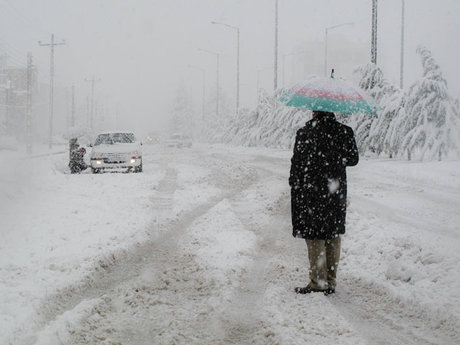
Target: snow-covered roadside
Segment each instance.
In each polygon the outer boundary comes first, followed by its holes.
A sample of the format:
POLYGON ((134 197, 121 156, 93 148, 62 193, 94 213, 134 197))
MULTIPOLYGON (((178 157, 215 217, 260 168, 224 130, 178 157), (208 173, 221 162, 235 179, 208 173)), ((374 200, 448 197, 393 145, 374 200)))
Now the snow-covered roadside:
POLYGON ((159 169, 149 174, 117 174, 95 175, 88 174, 74 175, 67 174, 66 162, 68 158, 66 153, 46 155, 35 154, 32 158, 17 152, 1 151, 0 159, 9 164, 4 164, 0 174, 0 212, 2 240, 0 244, 0 305, 1 303, 0 343, 6 342, 12 330, 35 313, 41 299, 55 290, 79 281, 94 265, 97 259, 105 256, 114 251, 125 249, 137 242, 144 241, 148 235, 146 231, 151 220, 149 196, 165 172, 159 169))
MULTIPOLYGON (((2 244, 0 266, 1 274, 9 274, 9 281, 1 281, 0 288, 13 298, 10 305, 2 303, 1 328, 11 333, 12 325, 33 312, 41 297, 82 277, 98 257, 143 241, 148 241, 146 261, 140 272, 113 284, 103 284, 98 294, 82 295, 36 333, 38 344, 110 342, 124 340, 147 345, 155 339, 183 344, 196 342, 229 344, 235 342, 264 344, 329 343, 352 344, 389 342, 405 344, 408 338, 417 343, 452 344, 460 335, 455 326, 459 319, 459 249, 460 162, 436 162, 428 163, 363 159, 358 166, 349 169, 350 204, 336 296, 315 295, 300 296, 293 293, 293 288, 306 283, 308 268, 305 242, 291 237, 288 176, 290 152, 281 150, 234 148, 219 146, 180 151, 152 152, 143 174, 67 175, 49 167, 62 167, 65 156, 50 156, 31 180, 27 173, 16 177, 24 188, 11 185, 13 174, 1 173, 1 188, 19 209, 26 209, 37 217, 27 220, 32 224, 61 224, 66 221, 51 209, 40 218, 41 203, 18 204, 41 192, 43 201, 57 200, 61 203, 57 210, 70 217, 71 203, 76 203, 83 213, 91 193, 89 185, 116 190, 112 207, 116 213, 126 208, 146 221, 128 229, 117 229, 125 236, 111 245, 105 240, 114 227, 101 222, 91 238, 71 242, 42 229, 43 238, 35 238, 38 250, 32 242, 24 250, 17 248, 18 253, 35 252, 35 263, 47 268, 51 259, 59 262, 65 270, 34 269, 35 265, 18 267, 19 275, 13 275, 2 244), (62 251, 46 251, 39 248, 49 242, 69 247, 68 256, 62 251), (133 199, 125 193, 123 180, 133 182, 130 191, 138 195, 133 199), (43 280, 32 289, 32 285, 38 278, 43 280), (65 199, 69 191, 75 196, 65 199), (366 325, 366 319, 375 321, 366 325)), ((104 199, 100 198, 88 204, 99 212, 90 214, 95 222, 110 215, 109 210, 96 205, 104 199)), ((10 235, 11 242, 21 246, 20 237, 33 237, 24 227, 27 217, 16 227, 19 238, 10 235)), ((75 218, 70 218, 74 236, 80 235, 75 218)), ((1 216, 11 220, 3 209, 7 199, 2 197, 1 216)), ((14 249, 7 249, 9 255, 15 255, 14 249)))
POLYGON ((348 223, 351 230, 344 240, 346 242, 345 263, 354 269, 357 276, 381 280, 383 284, 394 292, 397 297, 423 304, 444 308, 460 318, 460 262, 459 258, 460 232, 460 162, 440 162, 422 163, 418 162, 364 161, 359 170, 353 171, 350 175, 352 194, 348 223), (371 175, 375 175, 375 183, 369 184, 372 180, 371 175))
MULTIPOLYGON (((398 304, 409 310, 415 308, 420 315, 426 319, 432 318, 433 328, 441 328, 443 333, 460 340, 458 329, 460 322, 460 213, 460 162, 435 162, 379 161, 371 160, 361 162, 357 169, 350 169, 349 177, 350 185, 350 205, 347 218, 348 232, 343 240, 343 254, 340 274, 347 282, 349 290, 357 283, 356 289, 369 288, 381 291, 398 304)), ((421 334, 427 330, 420 330, 421 334)))
POLYGON ((52 155, 44 148, 29 156, 19 151, 0 151, 0 160, 8 162, 0 172, 0 212, 2 241, 0 247, 0 343, 5 343, 11 336, 11 332, 16 331, 26 324, 31 328, 31 320, 39 311, 42 299, 63 288, 77 284, 86 276, 97 270, 99 265, 104 266, 111 263, 132 247, 144 242, 156 234, 160 217, 173 219, 217 194, 217 188, 206 185, 204 179, 209 174, 208 170, 187 165, 187 169, 174 163, 174 152, 167 152, 165 156, 156 154, 156 148, 146 147, 144 151, 144 174, 107 173, 102 175, 93 175, 88 172, 78 175, 70 175, 66 166, 68 158, 65 148, 56 149, 52 155), (162 207, 157 203, 164 193, 158 186, 171 171, 175 174, 172 189, 167 192, 168 203, 162 207))

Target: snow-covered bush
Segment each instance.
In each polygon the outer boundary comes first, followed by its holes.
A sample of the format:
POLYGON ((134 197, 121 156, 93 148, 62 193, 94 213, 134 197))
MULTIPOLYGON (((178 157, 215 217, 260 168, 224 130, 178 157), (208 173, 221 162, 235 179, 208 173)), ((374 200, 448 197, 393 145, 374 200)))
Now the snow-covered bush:
POLYGON ((210 142, 221 142, 235 145, 250 146, 257 146, 281 148, 291 148, 294 142, 296 131, 305 124, 305 122, 311 118, 311 112, 295 108, 287 107, 279 100, 280 90, 276 95, 270 96, 265 93, 259 93, 259 102, 256 108, 251 112, 242 111, 236 116, 230 117, 225 121, 220 121, 216 123, 208 123, 207 138, 210 142))

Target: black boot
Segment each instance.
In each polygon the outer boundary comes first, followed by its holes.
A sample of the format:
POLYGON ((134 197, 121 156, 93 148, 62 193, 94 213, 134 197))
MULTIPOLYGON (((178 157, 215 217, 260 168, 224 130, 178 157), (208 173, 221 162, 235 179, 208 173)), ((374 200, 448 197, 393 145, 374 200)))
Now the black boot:
POLYGON ((308 294, 314 292, 323 292, 326 290, 313 289, 308 285, 304 287, 297 287, 295 288, 295 292, 299 294, 308 294))
POLYGON ((323 291, 325 296, 332 295, 330 294, 335 294, 335 289, 333 288, 327 288, 327 289, 323 291))

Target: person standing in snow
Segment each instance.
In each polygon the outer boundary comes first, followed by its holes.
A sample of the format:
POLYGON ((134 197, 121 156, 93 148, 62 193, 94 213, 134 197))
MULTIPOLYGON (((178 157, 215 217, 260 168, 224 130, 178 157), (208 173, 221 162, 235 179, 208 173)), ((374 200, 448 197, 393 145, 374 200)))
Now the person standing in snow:
POLYGON ((88 167, 84 161, 84 156, 86 153, 86 149, 82 147, 78 149, 78 143, 77 146, 71 153, 71 158, 69 163, 69 167, 72 175, 73 174, 79 173, 82 171, 87 169, 87 167, 88 167))
POLYGON ((353 131, 350 127, 337 122, 333 113, 320 111, 313 111, 313 118, 302 128, 297 131, 291 164, 289 183, 291 187, 291 207, 293 230, 293 237, 306 239, 310 266, 309 275, 310 281, 307 286, 295 288, 295 292, 302 294, 314 292, 322 292, 327 295, 335 292, 336 282, 336 274, 340 255, 341 235, 345 233, 345 226, 347 193, 346 166, 354 166, 360 161, 353 131))

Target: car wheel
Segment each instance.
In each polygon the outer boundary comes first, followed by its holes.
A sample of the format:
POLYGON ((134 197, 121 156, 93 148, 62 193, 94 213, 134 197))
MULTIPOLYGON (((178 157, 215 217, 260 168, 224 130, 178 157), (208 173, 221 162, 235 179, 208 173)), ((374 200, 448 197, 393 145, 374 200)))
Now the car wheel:
POLYGON ((94 174, 96 174, 100 173, 100 169, 95 168, 91 168, 91 172, 94 174))

